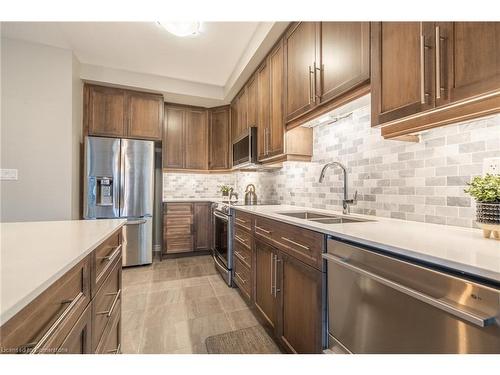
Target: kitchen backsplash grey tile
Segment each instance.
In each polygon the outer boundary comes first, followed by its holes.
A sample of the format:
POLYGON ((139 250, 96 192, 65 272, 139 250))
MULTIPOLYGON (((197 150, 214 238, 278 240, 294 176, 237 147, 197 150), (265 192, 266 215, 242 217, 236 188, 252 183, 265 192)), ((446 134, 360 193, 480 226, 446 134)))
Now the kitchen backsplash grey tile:
POLYGON ((340 170, 328 170, 324 182, 320 184, 318 180, 321 168, 325 163, 336 160, 348 166, 349 180, 349 197, 358 191, 358 204, 351 208, 352 212, 400 219, 469 227, 474 226, 474 201, 463 192, 465 185, 473 176, 482 174, 483 158, 500 156, 500 115, 430 130, 422 134, 420 143, 412 143, 383 139, 380 135, 380 130, 370 126, 370 107, 357 109, 350 117, 333 124, 314 127, 313 159, 311 163, 297 162, 286 162, 280 170, 267 172, 238 172, 231 174, 164 174, 164 198, 211 197, 218 194, 218 185, 225 184, 233 186, 242 200, 246 185, 253 182, 260 200, 279 200, 282 204, 340 210, 343 190, 340 170))

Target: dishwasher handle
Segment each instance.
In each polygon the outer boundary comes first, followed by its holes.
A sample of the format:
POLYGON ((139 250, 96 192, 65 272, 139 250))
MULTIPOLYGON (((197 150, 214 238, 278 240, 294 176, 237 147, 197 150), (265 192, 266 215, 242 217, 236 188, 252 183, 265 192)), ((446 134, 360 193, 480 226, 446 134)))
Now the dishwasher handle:
POLYGON ((495 317, 486 316, 481 316, 458 308, 450 304, 418 291, 407 287, 383 277, 359 267, 351 264, 346 259, 329 254, 322 254, 323 258, 346 268, 357 273, 387 286, 391 288, 446 312, 480 327, 485 327, 494 324, 496 319, 495 317))

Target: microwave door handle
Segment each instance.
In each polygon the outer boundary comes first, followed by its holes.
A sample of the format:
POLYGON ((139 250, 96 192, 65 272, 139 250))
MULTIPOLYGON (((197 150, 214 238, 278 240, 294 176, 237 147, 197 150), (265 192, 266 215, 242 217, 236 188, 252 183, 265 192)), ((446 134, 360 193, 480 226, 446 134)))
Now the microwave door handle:
POLYGON ((473 324, 480 327, 484 327, 490 325, 495 321, 495 317, 487 316, 483 316, 460 309, 450 304, 421 292, 405 286, 383 277, 349 263, 343 258, 329 254, 322 254, 322 257, 328 261, 330 261, 357 273, 391 288, 423 302, 473 324))

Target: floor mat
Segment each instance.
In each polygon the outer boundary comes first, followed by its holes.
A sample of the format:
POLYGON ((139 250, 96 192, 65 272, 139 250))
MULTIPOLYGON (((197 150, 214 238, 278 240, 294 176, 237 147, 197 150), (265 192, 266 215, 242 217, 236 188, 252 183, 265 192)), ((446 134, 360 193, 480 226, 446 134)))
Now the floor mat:
POLYGON ((208 354, 280 354, 281 352, 277 345, 273 341, 266 332, 262 326, 254 326, 252 327, 246 328, 208 337, 205 342, 208 354))

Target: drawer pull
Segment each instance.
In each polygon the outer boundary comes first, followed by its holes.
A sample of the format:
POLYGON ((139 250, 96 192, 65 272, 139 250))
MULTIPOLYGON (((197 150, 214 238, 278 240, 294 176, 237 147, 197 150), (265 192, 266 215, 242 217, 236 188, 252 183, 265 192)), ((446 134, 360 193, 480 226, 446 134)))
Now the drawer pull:
POLYGON ((245 285, 247 281, 247 280, 242 278, 240 274, 237 272, 235 274, 237 278, 241 280, 245 285))
POLYGON ((36 353, 53 334, 54 332, 69 314, 84 295, 81 291, 73 300, 65 300, 61 302, 61 305, 69 304, 65 308, 62 313, 56 320, 49 328, 39 341, 31 342, 21 346, 19 349, 21 353, 36 353))
POLYGON ((98 315, 102 315, 106 314, 108 318, 111 317, 112 314, 116 305, 121 294, 121 289, 116 293, 111 293, 106 295, 115 295, 115 297, 111 306, 109 310, 107 311, 103 311, 95 313, 98 315))
POLYGON ((236 217, 235 220, 240 223, 245 224, 248 222, 244 220, 236 217))
POLYGON ((116 247, 112 254, 111 254, 107 256, 101 257, 97 257, 97 259, 105 260, 107 261, 111 261, 115 259, 117 255, 121 250, 122 246, 122 244, 120 244, 120 245, 116 247))
POLYGON ((263 228, 256 225, 255 224, 255 229, 263 232, 267 234, 271 234, 271 231, 269 231, 263 228))
POLYGON ((292 240, 286 237, 281 237, 281 239, 297 246, 305 250, 310 251, 310 248, 306 246, 292 240))
POLYGON ((246 260, 246 257, 241 254, 241 253, 237 251, 233 252, 235 253, 235 255, 243 259, 244 260, 246 260))
POLYGON ((106 353, 109 354, 120 354, 121 344, 119 344, 117 348, 112 350, 107 351, 106 353))
POLYGON ((244 239, 241 237, 235 234, 234 237, 239 241, 243 243, 246 243, 247 241, 248 240, 244 239))

